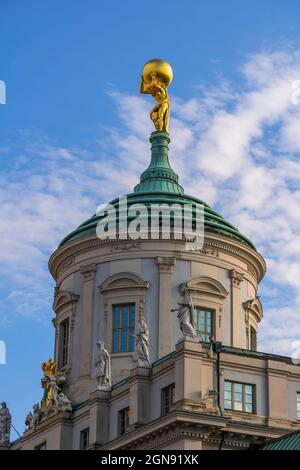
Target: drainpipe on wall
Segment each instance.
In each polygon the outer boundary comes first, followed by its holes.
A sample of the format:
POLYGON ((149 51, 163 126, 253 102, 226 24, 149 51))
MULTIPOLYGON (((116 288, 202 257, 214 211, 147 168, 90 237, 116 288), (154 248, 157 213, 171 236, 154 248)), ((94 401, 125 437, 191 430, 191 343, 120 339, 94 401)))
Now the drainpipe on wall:
MULTIPOLYGON (((213 345, 213 349, 216 354, 216 364, 217 384, 217 405, 221 416, 223 416, 223 410, 221 406, 221 394, 220 379, 221 375, 220 364, 220 356, 222 348, 222 343, 220 342, 214 342, 213 345)), ((221 450, 224 442, 225 440, 225 433, 223 430, 222 437, 218 450, 221 450)))
POLYGON ((223 416, 223 410, 221 406, 221 402, 220 385, 221 370, 220 369, 220 356, 222 348, 222 343, 220 342, 214 342, 213 345, 213 349, 216 354, 216 364, 217 384, 217 405, 221 416, 223 416))

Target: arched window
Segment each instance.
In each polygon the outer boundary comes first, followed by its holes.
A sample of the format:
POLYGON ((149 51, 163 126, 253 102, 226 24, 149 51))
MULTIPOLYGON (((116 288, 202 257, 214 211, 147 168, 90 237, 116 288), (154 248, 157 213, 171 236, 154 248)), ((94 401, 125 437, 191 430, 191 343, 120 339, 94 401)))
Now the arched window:
POLYGON ((144 308, 146 296, 146 292, 150 287, 150 282, 144 281, 141 277, 134 273, 123 272, 115 274, 106 279, 99 288, 104 316, 106 323, 106 337, 102 339, 105 340, 109 351, 113 354, 133 354, 135 349, 135 336, 137 329, 138 311, 144 308))
POLYGON ((259 323, 263 317, 263 311, 261 303, 259 297, 255 298, 247 301, 242 304, 245 310, 246 335, 247 347, 251 350, 257 350, 257 327, 259 323))
POLYGON ((198 276, 179 286, 181 288, 187 288, 193 301, 194 319, 195 327, 201 340, 208 343, 212 337, 216 340, 221 340, 221 321, 223 310, 224 299, 227 297, 228 293, 219 281, 216 280, 207 276, 198 276))
POLYGON ((72 340, 72 334, 74 326, 76 314, 76 305, 79 299, 79 295, 71 291, 63 290, 56 293, 53 305, 53 309, 56 313, 56 317, 54 323, 56 329, 55 352, 55 358, 59 368, 68 368, 71 366, 72 340))

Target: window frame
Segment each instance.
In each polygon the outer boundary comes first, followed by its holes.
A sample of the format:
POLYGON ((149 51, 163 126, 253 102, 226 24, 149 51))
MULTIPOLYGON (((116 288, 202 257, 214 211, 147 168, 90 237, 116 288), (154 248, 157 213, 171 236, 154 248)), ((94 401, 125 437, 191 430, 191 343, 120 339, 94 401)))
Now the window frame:
POLYGON ((167 386, 162 388, 161 391, 161 416, 167 416, 171 411, 172 405, 174 404, 175 392, 175 383, 172 383, 167 386), (166 402, 165 398, 167 390, 168 392, 170 391, 171 392, 169 396, 168 397, 168 402, 166 407, 166 402))
POLYGON ((126 431, 129 426, 129 415, 130 407, 128 406, 124 408, 123 408, 118 411, 118 437, 124 436, 123 435, 127 432, 126 431), (123 422, 124 420, 124 424, 123 422))
POLYGON ((132 352, 122 353, 113 353, 113 346, 112 341, 113 337, 112 333, 113 327, 113 305, 125 303, 135 303, 136 307, 135 332, 137 332, 138 326, 138 317, 137 313, 140 308, 144 310, 146 303, 146 297, 148 289, 150 289, 151 285, 150 281, 145 281, 137 274, 130 272, 118 272, 105 279, 102 284, 98 286, 98 290, 100 297, 101 315, 105 325, 105 330, 104 339, 108 350, 112 356, 127 356, 132 358, 136 355, 136 350, 132 352))
POLYGON ((70 351, 70 318, 71 317, 67 316, 66 317, 62 319, 59 323, 59 328, 58 355, 58 367, 59 369, 63 369, 67 367, 69 363, 70 351), (65 345, 65 336, 67 337, 67 341, 65 345), (66 329, 65 325, 67 325, 66 329), (67 334, 63 333, 67 332, 67 334))
POLYGON ((238 382, 231 380, 225 379, 223 386, 223 406, 224 410, 250 414, 256 414, 256 384, 254 384, 243 382, 238 382), (246 386, 250 386, 252 390, 251 397, 252 395, 252 401, 251 403, 252 407, 252 411, 247 411, 244 406, 248 404, 245 399, 247 394, 245 392, 246 386), (238 384, 242 386, 242 402, 238 402, 234 399, 235 393, 241 393, 239 392, 235 392, 235 388, 238 384), (229 392, 225 388, 226 383, 231 383, 231 400, 225 398, 225 392, 229 392), (240 410, 234 408, 234 403, 242 403, 242 409, 240 410), (225 407, 226 400, 227 402, 231 401, 231 408, 225 407))
POLYGON ((250 328, 249 335, 249 342, 250 350, 255 351, 257 351, 257 331, 255 327, 250 323, 249 330, 250 328), (252 341, 253 336, 255 338, 254 343, 254 347, 252 341))
POLYGON ((202 342, 210 342, 210 339, 206 340, 207 335, 211 338, 215 338, 215 326, 216 310, 212 308, 203 306, 196 304, 195 306, 194 304, 194 309, 193 314, 194 322, 195 324, 195 315, 196 313, 197 320, 195 325, 195 329, 202 342), (210 318, 211 330, 209 334, 205 329, 205 332, 201 332, 200 329, 200 319, 201 311, 205 312, 204 313, 204 320, 205 328, 207 323, 206 314, 210 312, 210 318), (198 327, 199 324, 199 329, 198 327))
POLYGON ((135 334, 136 312, 136 302, 128 302, 124 303, 112 304, 113 315, 112 324, 112 354, 131 354, 135 352, 135 334), (125 327, 122 326, 122 314, 123 316, 122 308, 128 306, 127 316, 128 314, 128 325, 125 327), (115 327, 115 309, 117 306, 119 309, 119 327, 115 327), (123 338, 122 333, 127 330, 126 339, 126 350, 122 350, 122 342, 123 338), (115 337, 116 329, 118 334, 118 351, 115 350, 115 337), (131 309, 133 305, 133 319, 131 309))
POLYGON ((297 391, 296 394, 296 420, 299 421, 300 421, 300 391, 297 391), (298 410, 298 406, 299 404, 299 408, 298 410))
POLYGON ((76 320, 77 304, 79 300, 80 295, 72 291, 66 290, 60 290, 56 286, 55 295, 55 299, 53 305, 53 309, 57 315, 53 320, 53 324, 55 328, 55 349, 54 354, 58 369, 65 371, 72 367, 73 336, 74 327, 76 320), (61 367, 59 359, 60 349, 60 336, 59 327, 60 323, 67 318, 69 318, 69 338, 68 361, 66 366, 61 367))
POLYGON ((47 441, 44 441, 42 442, 36 446, 34 446, 34 450, 40 451, 47 450, 47 441))
POLYGON ((79 449, 82 450, 86 450, 89 446, 89 427, 88 427, 86 428, 85 428, 80 431, 79 442, 79 449), (84 445, 85 440, 86 438, 86 445, 84 445))

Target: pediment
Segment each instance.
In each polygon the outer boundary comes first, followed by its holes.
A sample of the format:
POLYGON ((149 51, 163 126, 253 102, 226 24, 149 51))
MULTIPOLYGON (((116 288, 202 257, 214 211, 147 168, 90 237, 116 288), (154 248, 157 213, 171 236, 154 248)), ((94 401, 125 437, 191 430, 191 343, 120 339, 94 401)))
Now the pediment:
POLYGON ((190 291, 195 291, 202 294, 206 294, 219 297, 220 298, 225 298, 228 294, 227 290, 224 287, 220 282, 212 278, 205 276, 194 278, 190 280, 184 284, 190 291))
POLYGON ((74 303, 78 301, 80 296, 77 294, 71 291, 66 290, 62 290, 57 293, 54 300, 53 305, 53 310, 57 313, 68 306, 72 306, 74 303))
POLYGON ((263 317, 263 308, 261 303, 259 297, 256 297, 256 298, 249 300, 243 303, 243 307, 254 315, 255 315, 258 322, 260 322, 263 317))
POLYGON ((111 276, 104 281, 99 287, 100 292, 105 292, 111 290, 127 289, 136 288, 149 288, 151 284, 147 281, 144 281, 141 277, 136 274, 132 273, 125 272, 123 273, 118 273, 111 276))

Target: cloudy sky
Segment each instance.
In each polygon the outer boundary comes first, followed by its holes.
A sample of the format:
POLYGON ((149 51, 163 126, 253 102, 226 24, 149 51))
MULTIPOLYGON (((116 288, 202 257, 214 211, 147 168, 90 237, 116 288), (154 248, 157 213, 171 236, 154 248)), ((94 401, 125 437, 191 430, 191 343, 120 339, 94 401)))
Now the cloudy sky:
POLYGON ((6 104, 0 106, 0 231, 1 235, 0 268, 0 340, 5 341, 7 349, 7 365, 0 365, 0 400, 7 400, 13 414, 13 424, 21 433, 26 412, 41 398, 40 379, 40 363, 51 355, 53 348, 52 305, 54 281, 48 272, 47 263, 49 256, 63 237, 94 212, 99 204, 132 190, 149 161, 148 137, 152 129, 148 114, 152 105, 151 98, 139 96, 139 77, 143 63, 153 57, 163 57, 173 65, 174 80, 170 90, 172 102, 170 160, 186 192, 197 196, 211 205, 252 240, 267 261, 267 274, 259 291, 264 307, 264 316, 259 335, 259 350, 291 356, 300 340, 300 131, 300 35, 298 26, 300 5, 297 0, 234 1, 156 0, 149 2, 135 0, 103 2, 92 0, 63 1, 1 0, 0 63, 0 79, 5 81, 7 89, 6 104))

